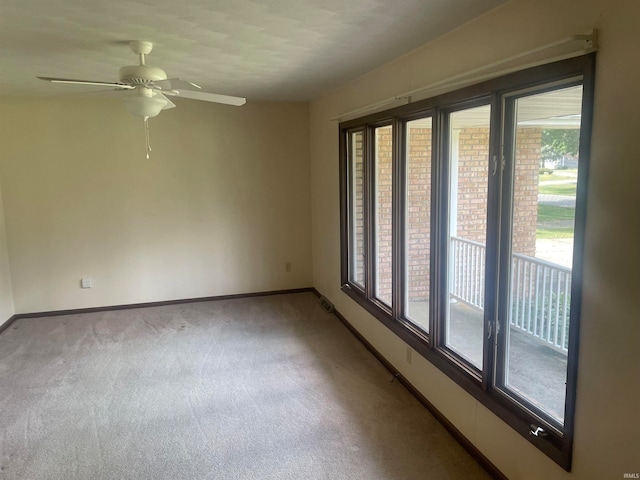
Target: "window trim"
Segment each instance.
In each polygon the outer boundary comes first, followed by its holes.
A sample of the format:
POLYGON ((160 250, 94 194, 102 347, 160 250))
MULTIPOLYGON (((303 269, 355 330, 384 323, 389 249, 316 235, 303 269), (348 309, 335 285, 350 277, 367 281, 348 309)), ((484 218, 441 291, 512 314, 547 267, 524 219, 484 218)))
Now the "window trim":
MULTIPOLYGON (((595 64, 595 53, 520 71, 424 100, 340 123, 341 286, 344 292, 406 343, 563 468, 570 472, 575 415, 579 330, 588 178, 593 107, 595 64), (564 426, 558 433, 546 422, 491 385, 495 375, 495 340, 487 336, 488 328, 495 330, 498 308, 498 286, 488 283, 485 293, 485 310, 483 352, 483 366, 480 377, 463 361, 448 353, 441 341, 440 323, 442 305, 440 301, 429 302, 429 333, 424 332, 407 320, 403 298, 405 241, 403 221, 406 195, 403 181, 406 168, 399 159, 404 158, 404 135, 407 122, 413 119, 432 116, 431 204, 432 208, 430 236, 430 298, 438 299, 442 294, 442 276, 447 273, 442 264, 447 260, 441 254, 446 245, 442 238, 447 232, 447 206, 443 199, 448 187, 445 133, 446 115, 467 105, 492 104, 491 123, 500 127, 491 129, 489 156, 499 155, 502 131, 502 99, 528 89, 543 88, 556 82, 566 85, 579 76, 583 87, 580 145, 580 166, 577 182, 574 240, 574 261, 572 269, 571 302, 564 426), (390 123, 393 127, 393 195, 394 201, 392 225, 393 238, 392 255, 394 272, 391 309, 374 298, 371 270, 374 224, 365 211, 365 290, 359 289, 349 281, 349 266, 348 171, 346 134, 364 127, 365 204, 372 201, 375 177, 367 166, 372 146, 372 127, 390 123), (549 434, 545 437, 530 436, 531 424, 540 420, 549 434)), ((500 209, 500 193, 494 184, 501 180, 489 174, 486 256, 494 261, 486 261, 486 275, 496 279, 499 274, 497 258, 500 241, 497 225, 502 221, 500 209)))

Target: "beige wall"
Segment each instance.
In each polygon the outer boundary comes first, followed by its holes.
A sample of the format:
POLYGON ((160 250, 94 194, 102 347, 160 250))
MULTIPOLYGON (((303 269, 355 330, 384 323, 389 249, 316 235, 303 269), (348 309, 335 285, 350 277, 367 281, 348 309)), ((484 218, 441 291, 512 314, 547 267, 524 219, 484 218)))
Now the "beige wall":
POLYGON ((15 313, 13 300, 13 296, 9 263, 5 226, 4 213, 2 198, 2 192, 0 187, 0 326, 6 321, 15 313))
POLYGON ((640 256, 640 215, 636 214, 640 199, 640 166, 637 137, 640 126, 640 102, 637 93, 640 71, 638 56, 640 5, 637 1, 581 0, 515 0, 389 64, 311 103, 311 149, 313 268, 315 287, 328 297, 362 334, 437 406, 487 457, 511 479, 589 479, 622 478, 624 472, 639 472, 640 382, 640 256), (330 119, 342 113, 572 35, 595 27, 600 31, 601 46, 597 61, 596 93, 586 243, 573 473, 565 472, 424 359, 414 354, 412 365, 406 363, 406 345, 340 291, 338 144, 338 124, 330 119))
MULTIPOLYGON (((297 103, 250 103, 240 108, 183 100, 174 108, 149 121, 153 157, 145 159, 143 120, 128 114, 119 100, 63 96, 55 98, 3 98, 0 102, 0 174, 15 306, 18 313, 134 303, 305 287, 312 286, 310 225, 308 104, 297 103), (92 277, 94 288, 82 290, 79 282, 82 276, 92 277), (291 272, 285 272, 285 261, 292 264, 291 272)), ((6 250, 0 234, 0 278, 4 278, 6 250)))

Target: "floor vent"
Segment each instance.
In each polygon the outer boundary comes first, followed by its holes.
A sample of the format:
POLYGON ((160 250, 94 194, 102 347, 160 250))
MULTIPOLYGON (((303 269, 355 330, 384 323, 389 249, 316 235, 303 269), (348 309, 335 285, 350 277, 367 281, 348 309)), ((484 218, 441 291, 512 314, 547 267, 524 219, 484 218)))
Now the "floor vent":
POLYGON ((329 313, 333 313, 334 307, 332 303, 328 301, 328 300, 325 296, 321 296, 320 299, 320 304, 324 310, 325 310, 329 313))

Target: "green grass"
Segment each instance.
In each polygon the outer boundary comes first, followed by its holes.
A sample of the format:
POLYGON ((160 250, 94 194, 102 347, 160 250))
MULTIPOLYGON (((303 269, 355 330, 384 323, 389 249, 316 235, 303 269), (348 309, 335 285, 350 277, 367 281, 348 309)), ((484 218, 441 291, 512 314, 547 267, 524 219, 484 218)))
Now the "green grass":
POLYGON ((540 222, 549 222, 560 221, 566 226, 566 221, 572 221, 575 217, 575 209, 571 208, 546 205, 538 205, 538 216, 537 220, 539 224, 536 231, 536 238, 541 239, 550 239, 573 238, 574 234, 574 228, 565 226, 556 226, 548 225, 540 226, 540 222))
POLYGON ((569 238, 573 238, 574 234, 573 228, 537 228, 536 233, 536 239, 552 239, 569 238))
POLYGON ((546 185, 539 185, 539 193, 546 194, 572 196, 576 195, 576 183, 566 183, 568 184, 546 185))
POLYGON ((538 207, 538 222, 545 222, 557 220, 573 220, 575 216, 575 210, 572 208, 554 206, 548 205, 544 205, 540 204, 538 207))
POLYGON ((560 181, 564 180, 565 181, 572 180, 572 178, 570 177, 553 174, 544 174, 539 176, 539 180, 540 182, 553 181, 560 181))

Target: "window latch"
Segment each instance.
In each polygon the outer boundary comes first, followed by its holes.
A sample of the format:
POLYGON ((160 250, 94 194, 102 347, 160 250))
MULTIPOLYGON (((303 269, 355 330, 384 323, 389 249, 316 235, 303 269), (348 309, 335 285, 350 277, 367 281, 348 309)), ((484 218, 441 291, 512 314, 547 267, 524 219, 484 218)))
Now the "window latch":
POLYGON ((493 162, 492 175, 493 176, 495 176, 497 169, 498 162, 497 155, 493 155, 492 162, 493 162))
POLYGON ((546 431, 541 427, 533 424, 530 425, 531 429, 529 433, 529 434, 534 436, 537 437, 545 437, 548 435, 546 431))

